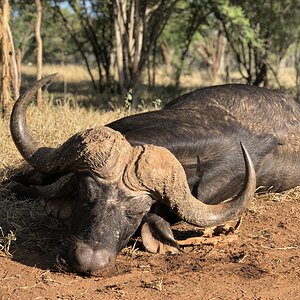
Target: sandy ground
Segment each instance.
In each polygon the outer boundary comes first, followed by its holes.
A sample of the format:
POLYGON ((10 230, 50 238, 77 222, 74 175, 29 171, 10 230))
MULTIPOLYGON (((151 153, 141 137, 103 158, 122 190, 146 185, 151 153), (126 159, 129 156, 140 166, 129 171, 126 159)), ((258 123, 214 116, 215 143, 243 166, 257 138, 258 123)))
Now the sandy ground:
MULTIPOLYGON (((280 299, 284 300, 300 298, 300 188, 281 194, 272 194, 256 197, 244 216, 240 228, 233 234, 217 237, 221 241, 216 244, 207 240, 206 244, 183 247, 181 254, 171 255, 150 254, 144 251, 138 239, 132 242, 131 246, 125 249, 118 255, 115 265, 101 274, 86 276, 58 272, 54 265, 56 245, 43 244, 43 240, 13 241, 10 250, 12 257, 3 253, 0 257, 0 299, 146 299, 280 299)), ((41 216, 34 229, 33 236, 48 237, 56 238, 57 233, 61 228, 47 230, 43 224, 45 216, 41 216)), ((195 236, 200 233, 184 224, 177 225, 174 231, 176 236, 195 236)))

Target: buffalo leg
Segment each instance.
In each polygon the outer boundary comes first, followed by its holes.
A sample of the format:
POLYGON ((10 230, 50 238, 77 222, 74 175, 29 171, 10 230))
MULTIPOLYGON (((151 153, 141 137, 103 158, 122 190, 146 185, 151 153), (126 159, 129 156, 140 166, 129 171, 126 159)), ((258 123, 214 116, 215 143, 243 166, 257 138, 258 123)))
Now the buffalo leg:
POLYGON ((179 247, 175 240, 171 229, 169 223, 159 216, 152 213, 148 213, 144 219, 141 229, 141 235, 144 246, 147 251, 154 253, 178 253, 179 247))

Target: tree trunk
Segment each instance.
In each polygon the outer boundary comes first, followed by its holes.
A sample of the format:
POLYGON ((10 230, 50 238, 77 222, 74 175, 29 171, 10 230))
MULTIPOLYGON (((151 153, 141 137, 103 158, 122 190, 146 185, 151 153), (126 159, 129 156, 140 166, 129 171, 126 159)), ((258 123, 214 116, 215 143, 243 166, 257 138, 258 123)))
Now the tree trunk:
POLYGON ((1 21, 2 33, 1 31, 2 39, 2 65, 1 84, 2 88, 1 101, 1 107, 2 117, 4 117, 9 109, 10 103, 10 96, 9 73, 9 48, 8 33, 9 11, 10 9, 8 0, 2 0, 1 10, 1 21))
MULTIPOLYGON (((41 1, 39 0, 35 0, 36 8, 36 15, 35 32, 35 36, 37 44, 37 80, 41 79, 42 77, 42 62, 43 54, 42 50, 43 44, 42 46, 41 31, 40 33, 42 14, 42 8, 41 1)), ((40 106, 42 102, 42 91, 40 88, 38 91, 37 98, 37 102, 38 106, 40 106)))
POLYGON ((125 82, 124 65, 124 61, 122 47, 122 38, 125 31, 124 21, 124 16, 126 8, 126 1, 123 1, 121 5, 120 1, 116 1, 114 9, 115 9, 115 15, 114 24, 115 28, 116 50, 116 60, 118 73, 119 81, 119 92, 122 96, 125 92, 125 88, 124 86, 125 82))
POLYGON ((16 55, 14 45, 12 33, 10 27, 8 23, 8 31, 7 29, 9 40, 9 45, 10 65, 10 74, 11 82, 13 87, 13 91, 14 97, 15 100, 19 98, 19 93, 20 89, 19 84, 19 75, 17 63, 16 59, 16 55))
POLYGON ((21 65, 22 59, 22 54, 21 49, 18 49, 17 52, 16 58, 17 62, 18 78, 17 87, 18 85, 18 91, 20 91, 22 79, 21 65))
POLYGON ((222 46, 223 44, 222 49, 220 55, 219 70, 219 74, 225 75, 223 74, 225 74, 226 54, 227 44, 227 40, 224 35, 222 39, 222 46))
POLYGON ((160 48, 163 59, 164 62, 166 66, 166 70, 168 75, 171 74, 171 65, 170 56, 166 45, 165 42, 161 42, 160 44, 160 48))
POLYGON ((268 55, 266 51, 264 54, 258 53, 258 50, 255 55, 255 70, 256 68, 255 74, 256 76, 254 82, 253 80, 253 85, 260 86, 262 83, 264 87, 267 87, 268 85, 268 75, 267 71, 268 71, 267 65, 266 63, 268 59, 268 55))
POLYGON ((295 47, 294 56, 294 61, 295 75, 295 79, 296 97, 296 101, 299 102, 300 100, 300 46, 300 36, 297 40, 295 47))
MULTIPOLYGON (((175 5, 178 0, 168 1, 160 1, 157 5, 153 5, 150 1, 132 0, 114 0, 114 4, 115 18, 114 22, 117 57, 117 65, 119 76, 119 86, 121 91, 127 91, 131 88, 136 96, 136 89, 140 82, 140 78, 146 62, 149 61, 149 57, 153 52, 156 42, 162 31, 175 5)), ((133 108, 137 103, 137 97, 134 97, 132 103, 133 108)))
MULTIPOLYGON (((59 15, 63 22, 66 28, 75 44, 83 59, 92 82, 93 87, 95 91, 95 92, 99 92, 98 86, 96 84, 96 80, 94 75, 93 74, 91 66, 89 62, 87 54, 84 49, 83 44, 77 36, 76 32, 72 26, 68 21, 68 20, 64 15, 56 1, 54 1, 54 8, 55 12, 59 15)), ((102 74, 99 74, 99 79, 101 75, 102 74)))

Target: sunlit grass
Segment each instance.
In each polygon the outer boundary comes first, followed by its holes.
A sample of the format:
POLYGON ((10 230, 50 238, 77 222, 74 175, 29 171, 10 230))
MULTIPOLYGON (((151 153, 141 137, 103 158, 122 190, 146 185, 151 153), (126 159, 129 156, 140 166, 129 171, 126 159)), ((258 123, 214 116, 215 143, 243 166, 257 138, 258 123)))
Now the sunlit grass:
MULTIPOLYGON (((73 82, 90 81, 90 77, 85 67, 81 65, 70 64, 66 66, 67 65, 56 65, 48 64, 43 66, 43 76, 55 73, 59 73, 59 78, 58 76, 57 81, 68 82, 73 82)), ((23 66, 22 67, 22 73, 26 75, 28 75, 34 77, 36 76, 36 66, 34 65, 25 65, 23 66)))
MULTIPOLYGON (((48 64, 43 66, 43 74, 46 75, 54 73, 59 73, 58 81, 72 83, 87 81, 91 80, 86 68, 82 65, 68 64, 70 65, 52 65, 48 64)), ((180 86, 184 89, 225 83, 226 78, 224 74, 217 75, 216 78, 212 78, 207 70, 203 69, 198 70, 194 69, 192 70, 182 72, 180 83, 180 86)), ((167 86, 174 85, 174 69, 168 72, 164 66, 156 68, 155 82, 159 86, 167 86)), ((279 69, 278 74, 279 81, 282 86, 286 88, 290 88, 295 86, 295 68, 282 68, 279 69)), ((30 66, 26 65, 22 67, 22 73, 34 77, 36 74, 36 68, 35 64, 30 66)), ((229 82, 237 82, 242 83, 244 82, 241 76, 238 72, 231 72, 229 78, 229 82)), ((274 77, 270 71, 269 73, 269 78, 271 87, 278 87, 274 77)), ((145 71, 142 77, 142 81, 147 85, 147 75, 145 71)), ((97 73, 94 69, 92 72, 96 79, 97 77, 97 73)))

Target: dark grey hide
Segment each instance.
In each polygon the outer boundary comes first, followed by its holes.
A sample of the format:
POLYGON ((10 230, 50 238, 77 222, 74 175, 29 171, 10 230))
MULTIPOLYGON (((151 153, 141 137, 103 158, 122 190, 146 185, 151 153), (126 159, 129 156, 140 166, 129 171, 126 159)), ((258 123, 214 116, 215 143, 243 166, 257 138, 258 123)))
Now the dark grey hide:
POLYGON ((284 92, 246 85, 232 84, 198 89, 177 98, 167 104, 164 109, 123 118, 107 125, 125 135, 126 139, 134 145, 146 143, 151 143, 168 148, 178 159, 184 167, 191 190, 195 196, 209 203, 215 204, 237 193, 242 185, 244 173, 244 165, 239 145, 241 141, 248 150, 255 165, 257 177, 257 186, 264 190, 281 191, 300 185, 300 143, 298 139, 300 132, 300 107, 293 99, 284 92))

